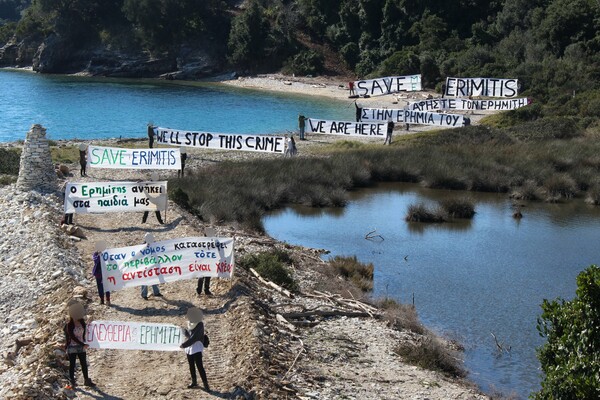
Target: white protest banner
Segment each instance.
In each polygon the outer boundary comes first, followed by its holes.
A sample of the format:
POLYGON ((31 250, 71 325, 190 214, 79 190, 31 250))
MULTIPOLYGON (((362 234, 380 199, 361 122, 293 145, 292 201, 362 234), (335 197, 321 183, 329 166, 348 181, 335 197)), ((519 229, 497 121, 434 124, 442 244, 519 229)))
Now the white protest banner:
POLYGON ((527 98, 501 99, 483 100, 471 100, 467 98, 440 98, 438 99, 431 99, 410 103, 406 108, 417 111, 452 110, 460 110, 464 111, 475 110, 483 110, 504 111, 517 109, 531 104, 531 100, 527 98))
POLYGON ((181 169, 181 157, 179 149, 129 149, 105 147, 89 145, 88 148, 88 158, 87 162, 88 166, 96 168, 123 169, 160 169, 177 170, 181 169))
POLYGON ((270 153, 279 153, 283 154, 285 150, 285 137, 281 136, 216 133, 197 131, 186 131, 160 127, 154 129, 157 142, 163 144, 177 146, 183 146, 199 148, 261 152, 270 153))
POLYGON ((93 213, 122 212, 157 211, 164 211, 167 206, 167 181, 150 182, 93 182, 67 183, 65 189, 65 196, 64 207, 65 213, 78 213, 82 214, 93 213))
POLYGON ((410 75, 408 76, 400 76, 386 77, 369 80, 359 80, 354 82, 356 94, 360 96, 374 96, 390 94, 405 91, 421 91, 421 75, 410 75))
POLYGON ((462 115, 450 114, 443 114, 424 112, 415 111, 403 109, 375 109, 363 108, 362 111, 361 120, 366 121, 391 121, 399 123, 405 123, 421 125, 428 125, 446 127, 455 127, 464 126, 464 118, 462 115))
POLYGON ((340 135, 357 136, 380 137, 385 137, 386 133, 386 123, 369 123, 359 122, 337 121, 322 120, 308 119, 308 132, 315 133, 340 135))
POLYGON ((104 289, 108 291, 114 291, 129 287, 158 284, 201 277, 212 277, 229 278, 232 274, 234 265, 233 238, 188 237, 114 249, 108 249, 101 253, 101 261, 104 289))
POLYGON ((445 96, 458 97, 478 96, 489 97, 513 97, 517 95, 518 91, 518 79, 475 78, 461 78, 447 77, 445 87, 445 96))
POLYGON ((86 333, 84 341, 90 348, 97 349, 145 350, 162 351, 181 351, 180 346, 185 340, 183 330, 178 326, 167 324, 148 323, 113 321, 92 321, 86 325, 86 333))

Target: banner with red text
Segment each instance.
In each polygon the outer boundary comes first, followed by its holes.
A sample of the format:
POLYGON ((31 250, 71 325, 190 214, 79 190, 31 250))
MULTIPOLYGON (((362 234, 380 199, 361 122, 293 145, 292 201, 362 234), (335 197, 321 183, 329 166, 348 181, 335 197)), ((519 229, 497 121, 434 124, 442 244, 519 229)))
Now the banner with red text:
POLYGON ((93 349, 111 349, 134 350, 173 351, 181 351, 180 345, 185 341, 184 333, 181 327, 169 324, 165 324, 138 322, 106 321, 92 321, 86 325, 86 335, 83 341, 93 349))
POLYGON ((202 277, 211 277, 230 278, 233 272, 234 264, 234 242, 232 238, 189 237, 120 248, 108 249, 101 253, 101 262, 104 287, 106 291, 115 291, 130 287, 145 285, 150 285, 202 277))
POLYGON ((285 150, 285 137, 281 136, 244 134, 215 133, 200 131, 186 131, 159 127, 154 129, 155 136, 157 143, 167 145, 211 149, 229 150, 248 151, 270 153, 278 153, 283 154, 285 150))

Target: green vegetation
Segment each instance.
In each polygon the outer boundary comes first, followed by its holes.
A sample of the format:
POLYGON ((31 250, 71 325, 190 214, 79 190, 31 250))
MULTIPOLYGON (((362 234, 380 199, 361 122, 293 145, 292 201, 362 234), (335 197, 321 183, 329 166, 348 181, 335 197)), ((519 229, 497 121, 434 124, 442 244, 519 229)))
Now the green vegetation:
POLYGON ((79 148, 76 146, 50 146, 51 157, 54 163, 74 163, 78 162, 79 158, 79 148))
POLYGON ((286 265, 291 263, 291 258, 287 252, 280 250, 274 250, 255 254, 247 254, 239 261, 239 265, 245 269, 253 268, 264 278, 292 291, 296 291, 298 287, 289 269, 286 265))
MULTIPOLYGON (((403 137, 387 148, 363 144, 355 146, 348 142, 328 148, 330 156, 287 159, 267 159, 245 162, 225 162, 198 173, 170 182, 170 191, 179 188, 188 195, 190 208, 205 221, 237 221, 260 231, 260 219, 265 212, 293 203, 317 207, 346 205, 347 191, 385 181, 418 182, 429 188, 507 193, 516 198, 557 202, 566 201, 573 197, 587 197, 591 203, 598 198, 600 163, 600 135, 597 126, 571 126, 569 134, 561 133, 558 138, 550 131, 517 129, 518 125, 505 128, 474 126, 403 137)), ((466 218, 473 212, 472 205, 465 204, 446 204, 442 215, 466 218)), ((563 118, 546 117, 533 122, 542 127, 549 119, 559 125, 563 118)))
POLYGON ((537 399, 587 399, 598 398, 600 389, 600 267, 592 265, 578 275, 576 295, 574 299, 567 301, 560 299, 551 301, 545 300, 541 305, 543 312, 538 321, 538 330, 541 336, 547 338, 547 343, 538 349, 538 357, 545 376, 542 382, 542 389, 533 396, 537 399))
POLYGON ((347 280, 351 281, 353 284, 364 292, 370 291, 373 287, 374 267, 372 263, 367 263, 369 264, 359 262, 356 256, 348 257, 337 256, 329 260, 330 265, 334 268, 334 270, 347 280))
POLYGON ((20 164, 20 150, 0 148, 0 174, 13 175, 18 175, 20 164))

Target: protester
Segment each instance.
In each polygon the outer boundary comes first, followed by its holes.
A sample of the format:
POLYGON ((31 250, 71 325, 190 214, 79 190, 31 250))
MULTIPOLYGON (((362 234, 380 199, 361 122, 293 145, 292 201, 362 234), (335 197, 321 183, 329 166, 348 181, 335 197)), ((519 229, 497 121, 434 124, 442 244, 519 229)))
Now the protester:
POLYGON ((178 177, 184 177, 185 161, 186 163, 187 157, 187 153, 184 147, 183 146, 180 150, 181 158, 181 169, 182 170, 178 171, 178 177))
POLYGON ((199 372, 206 391, 210 392, 209 386, 205 370, 203 365, 202 354, 205 348, 205 336, 203 318, 203 313, 199 308, 193 307, 187 310, 186 317, 188 321, 187 329, 184 329, 184 334, 187 339, 179 346, 185 350, 189 366, 192 382, 188 387, 189 389, 198 387, 197 381, 196 368, 199 372))
POLYGON ((299 134, 300 140, 305 140, 305 123, 306 119, 304 115, 299 115, 298 120, 299 124, 300 136, 299 134))
POLYGON ((291 157, 293 148, 292 139, 291 135, 289 136, 287 136, 285 140, 285 146, 284 157, 291 157))
POLYGON ((290 152, 290 156, 292 156, 292 157, 296 155, 298 151, 296 145, 295 140, 293 137, 293 135, 291 135, 289 140, 290 152))
MULTIPOLYGON (((64 224, 69 225, 73 225, 73 213, 65 213, 60 223, 60 227, 64 224)), ((63 200, 63 204, 65 203, 66 199, 66 188, 68 183, 69 182, 65 181, 61 189, 63 200)))
POLYGON ((147 129, 147 133, 149 140, 149 148, 153 148, 154 142, 154 127, 152 123, 148 123, 147 129))
POLYGON ((358 106, 357 102, 354 103, 355 107, 355 110, 356 122, 360 122, 362 118, 362 108, 358 106))
POLYGON ((349 81, 351 82, 348 82, 349 90, 349 96, 353 96, 356 95, 354 86, 354 82, 353 81, 349 81))
POLYGON ((212 292, 210 290, 210 285, 211 277, 200 277, 198 280, 197 287, 196 291, 198 295, 201 295, 203 286, 204 286, 204 292, 206 296, 212 296, 212 292))
POLYGON ((442 95, 441 97, 443 98, 445 97, 446 85, 444 82, 441 87, 442 95))
POLYGON ((410 129, 410 124, 408 123, 406 123, 405 126, 406 131, 409 131, 410 129))
POLYGON ((83 177, 87 176, 86 172, 87 160, 87 147, 86 145, 82 143, 79 147, 79 151, 80 171, 80 176, 83 177))
POLYGON ((467 117, 464 117, 464 126, 470 126, 471 124, 471 119, 467 117))
MULTIPOLYGON (((141 285, 141 296, 144 300, 148 300, 148 285, 141 285)), ((144 241, 148 246, 150 245, 155 241, 153 235, 149 233, 147 233, 144 237, 144 241)), ((151 285, 154 297, 163 297, 163 296, 160 292, 158 285, 154 284, 155 285, 151 285)))
POLYGON ((96 280, 98 292, 100 298, 100 302, 103 306, 105 303, 105 296, 106 298, 106 305, 110 307, 111 306, 110 295, 109 291, 104 292, 102 271, 101 262, 101 252, 104 250, 105 246, 103 243, 97 243, 96 250, 93 254, 94 265, 92 273, 96 280))
POLYGON ((390 119, 387 124, 387 132, 386 137, 384 143, 384 145, 389 144, 387 145, 391 145, 394 126, 394 122, 390 119))
POLYGON ((69 374, 70 382, 72 387, 76 387, 75 373, 76 363, 76 359, 79 358, 81 368, 84 379, 84 385, 88 387, 96 386, 88 376, 88 368, 86 354, 86 350, 89 346, 85 344, 84 340, 86 333, 86 324, 84 319, 85 311, 83 305, 75 301, 69 304, 69 321, 63 328, 66 339, 66 349, 69 361, 69 374))
MULTIPOLYGON (((155 213, 157 219, 159 223, 159 224, 163 225, 164 223, 161 214, 159 210, 156 210, 155 213)), ((150 181, 154 181, 152 182, 158 181, 158 175, 154 171, 151 176, 150 181)), ((146 223, 147 219, 149 215, 149 211, 145 211, 143 215, 142 222, 142 223, 146 223)))

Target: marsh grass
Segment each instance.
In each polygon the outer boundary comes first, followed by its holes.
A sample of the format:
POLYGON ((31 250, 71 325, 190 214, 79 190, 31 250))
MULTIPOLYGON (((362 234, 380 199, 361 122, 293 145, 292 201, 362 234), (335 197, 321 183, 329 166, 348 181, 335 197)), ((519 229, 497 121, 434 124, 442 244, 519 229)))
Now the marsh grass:
POLYGON ((450 218, 455 218, 468 219, 472 218, 475 214, 475 206, 472 200, 465 198, 451 198, 440 201, 440 206, 446 213, 450 218))
POLYGON ((335 271, 347 280, 353 283, 353 284, 364 292, 370 291, 373 287, 374 269, 374 265, 371 263, 361 263, 356 256, 348 257, 336 256, 328 261, 335 271))
POLYGON ((447 220, 446 214, 443 209, 439 208, 435 209, 430 207, 423 203, 416 204, 410 204, 405 219, 408 222, 440 223, 446 222, 447 220))
POLYGON ((457 352, 453 351, 438 338, 431 334, 426 334, 416 339, 416 343, 405 342, 400 344, 395 348, 395 352, 402 357, 404 361, 422 368, 441 372, 454 377, 466 377, 466 372, 462 365, 461 359, 458 356, 457 352))
POLYGON ((387 147, 347 142, 331 145, 338 150, 316 156, 301 157, 290 159, 266 159, 238 162, 224 162, 181 179, 174 179, 169 182, 169 190, 180 189, 188 195, 190 209, 204 220, 215 222, 237 222, 257 231, 262 231, 261 219, 264 213, 291 203, 308 205, 314 207, 341 207, 347 203, 347 191, 384 181, 417 182, 432 188, 508 193, 524 199, 543 199, 549 201, 563 201, 580 194, 595 184, 600 170, 600 144, 599 135, 582 128, 576 119, 560 117, 556 118, 543 118, 502 129, 486 126, 472 126, 443 131, 421 133, 404 138, 387 147))
POLYGON ((384 298, 376 301, 375 304, 384 311, 383 318, 390 326, 400 331, 404 330, 420 334, 424 334, 426 330, 422 323, 419 320, 416 308, 412 305, 402 304, 390 298, 384 298))

